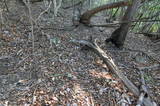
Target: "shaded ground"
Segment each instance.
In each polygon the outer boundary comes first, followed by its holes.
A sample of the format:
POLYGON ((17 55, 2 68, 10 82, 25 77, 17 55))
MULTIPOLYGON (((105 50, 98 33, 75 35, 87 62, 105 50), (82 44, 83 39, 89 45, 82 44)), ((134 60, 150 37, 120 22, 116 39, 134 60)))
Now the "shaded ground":
MULTIPOLYGON (((159 63, 152 58, 160 59, 159 51, 154 52, 160 46, 151 42, 150 40, 142 35, 136 35, 129 33, 126 42, 125 47, 135 51, 117 49, 111 44, 105 44, 104 39, 110 35, 114 29, 108 28, 89 28, 82 25, 76 28, 71 27, 72 23, 71 22, 71 9, 63 10, 63 8, 54 20, 47 14, 38 22, 39 26, 34 28, 35 40, 35 46, 34 55, 32 52, 32 41, 30 25, 22 7, 21 8, 22 11, 18 11, 14 16, 5 15, 8 17, 7 24, 3 26, 0 31, 0 87, 0 105, 8 104, 9 105, 52 105, 83 106, 98 105, 107 106, 120 105, 123 103, 128 104, 132 104, 136 103, 137 98, 135 98, 112 72, 110 72, 97 55, 90 51, 85 50, 81 50, 81 48, 71 43, 70 40, 74 39, 87 39, 91 36, 98 39, 100 47, 104 50, 108 51, 113 58, 115 62, 128 78, 138 86, 140 85, 140 74, 138 69, 151 66, 151 70, 147 69, 144 69, 146 82, 149 88, 151 97, 158 103, 160 103, 159 99, 160 97, 160 68, 154 69, 152 65, 159 65, 159 63), (146 53, 141 53, 140 51, 144 51, 146 53)), ((35 10, 33 14, 37 14, 39 9, 35 4, 33 11, 35 10)), ((99 23, 99 17, 96 17, 91 21, 99 23)))

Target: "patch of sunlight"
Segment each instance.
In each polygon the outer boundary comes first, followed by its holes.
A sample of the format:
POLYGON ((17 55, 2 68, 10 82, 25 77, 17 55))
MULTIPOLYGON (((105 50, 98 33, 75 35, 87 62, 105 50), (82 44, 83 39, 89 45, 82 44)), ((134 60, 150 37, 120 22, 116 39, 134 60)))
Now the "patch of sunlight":
POLYGON ((87 93, 89 92, 84 91, 82 87, 81 88, 80 84, 74 84, 73 90, 74 90, 73 94, 72 94, 74 99, 78 101, 77 102, 78 104, 76 105, 81 106, 94 106, 94 101, 92 96, 90 95, 92 94, 87 93))
POLYGON ((98 72, 97 70, 93 69, 88 71, 90 72, 90 76, 91 75, 98 78, 102 78, 109 79, 113 79, 112 75, 107 72, 98 72))
POLYGON ((93 70, 89 70, 91 76, 99 78, 105 78, 106 79, 105 82, 107 82, 110 86, 110 87, 114 88, 114 89, 119 91, 120 92, 124 91, 123 90, 123 83, 119 80, 121 79, 115 78, 110 74, 107 72, 98 72, 98 70, 92 69, 93 70))

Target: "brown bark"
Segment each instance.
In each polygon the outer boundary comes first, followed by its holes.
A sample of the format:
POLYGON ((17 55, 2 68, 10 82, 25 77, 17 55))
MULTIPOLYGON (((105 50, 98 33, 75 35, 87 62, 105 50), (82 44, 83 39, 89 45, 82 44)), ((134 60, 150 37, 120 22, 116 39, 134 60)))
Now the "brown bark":
POLYGON ((82 7, 83 4, 81 0, 80 3, 76 5, 74 5, 73 12, 72 23, 73 21, 73 26, 77 26, 76 27, 80 24, 80 19, 82 7))
POLYGON ((108 9, 120 7, 124 6, 128 6, 130 3, 127 1, 121 1, 119 2, 108 4, 103 5, 98 7, 91 10, 86 11, 86 12, 81 15, 80 22, 86 25, 90 24, 90 18, 95 14, 101 11, 108 9))
MULTIPOLYGON (((121 47, 124 45, 124 42, 128 32, 129 28, 131 24, 130 22, 128 23, 122 23, 119 28, 114 31, 109 39, 106 39, 106 43, 107 42, 111 41, 113 43, 118 47, 120 48, 121 47)), ((127 8, 126 12, 122 20, 123 21, 132 21, 135 14, 141 2, 140 0, 132 0, 132 1, 131 5, 127 8)))

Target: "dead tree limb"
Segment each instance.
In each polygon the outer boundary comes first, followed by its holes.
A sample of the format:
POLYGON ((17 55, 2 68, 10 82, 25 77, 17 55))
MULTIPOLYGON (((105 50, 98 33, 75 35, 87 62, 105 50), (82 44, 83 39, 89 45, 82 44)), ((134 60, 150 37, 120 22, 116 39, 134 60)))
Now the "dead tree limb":
POLYGON ((109 23, 111 24, 98 24, 100 25, 93 24, 87 25, 90 27, 118 27, 120 26, 113 23, 109 23))
MULTIPOLYGON (((112 23, 102 24, 96 25, 98 24, 90 24, 87 26, 92 27, 119 27, 120 25, 119 24, 129 23, 140 22, 160 22, 160 20, 133 20, 129 21, 113 21, 112 23)), ((142 31, 142 33, 140 32, 135 34, 147 34, 147 33, 143 33, 142 31)), ((150 34, 160 34, 158 33, 149 33, 150 34)), ((130 26, 134 26, 136 25, 132 25, 130 26)))
MULTIPOLYGON (((85 40, 74 40, 70 41, 76 44, 78 44, 89 47, 91 49, 99 56, 101 57, 102 60, 103 58, 104 63, 108 66, 109 70, 110 70, 116 74, 121 80, 130 91, 137 97, 139 97, 140 93, 140 90, 126 77, 121 70, 117 67, 112 58, 108 55, 107 51, 104 52, 97 44, 94 40, 94 42, 85 40)), ((145 106, 153 106, 151 100, 147 98, 146 99, 145 97, 143 102, 145 106)))
POLYGON ((145 96, 148 96, 148 92, 147 89, 144 78, 144 73, 141 71, 140 70, 141 74, 141 92, 139 98, 137 102, 137 105, 135 106, 141 106, 143 103, 143 99, 144 101, 145 96))
MULTIPOLYGON (((141 75, 141 83, 140 94, 139 98, 137 102, 137 105, 135 106, 141 106, 143 103, 146 97, 149 101, 150 99, 149 94, 147 89, 144 77, 144 72, 142 71, 140 71, 141 75)), ((156 106, 155 102, 152 102, 152 106, 156 106)))
MULTIPOLYGON (((87 25, 90 26, 93 27, 91 26, 100 27, 111 27, 109 26, 114 27, 118 27, 120 23, 121 24, 128 23, 142 22, 160 22, 160 20, 150 20, 144 19, 146 20, 142 19, 144 20, 138 20, 124 21, 114 21, 110 23, 97 25, 95 24, 91 24, 87 25)), ((146 34, 148 33, 138 32, 140 33, 136 33, 139 34, 146 34)), ((160 34, 158 33, 151 33, 154 34, 160 34)))

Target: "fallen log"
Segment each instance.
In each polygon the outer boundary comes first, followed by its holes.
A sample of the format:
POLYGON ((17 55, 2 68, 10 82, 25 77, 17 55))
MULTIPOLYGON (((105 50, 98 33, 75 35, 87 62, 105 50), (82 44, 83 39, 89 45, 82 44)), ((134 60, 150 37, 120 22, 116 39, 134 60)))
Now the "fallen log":
MULTIPOLYGON (((108 67, 109 69, 110 70, 116 74, 121 80, 128 89, 138 98, 140 95, 140 90, 126 77, 121 70, 117 67, 112 58, 108 55, 107 51, 104 52, 97 44, 95 39, 94 43, 93 41, 83 40, 75 40, 75 39, 71 41, 73 43, 83 45, 85 47, 87 47, 92 50, 99 56, 101 57, 101 58, 108 67)), ((153 102, 149 99, 151 98, 144 98, 143 100, 143 104, 146 106, 155 106, 152 104, 156 102, 153 102)))
POLYGON ((98 25, 94 24, 90 24, 87 26, 92 27, 118 27, 120 26, 113 23, 109 23, 111 24, 102 24, 98 25))

